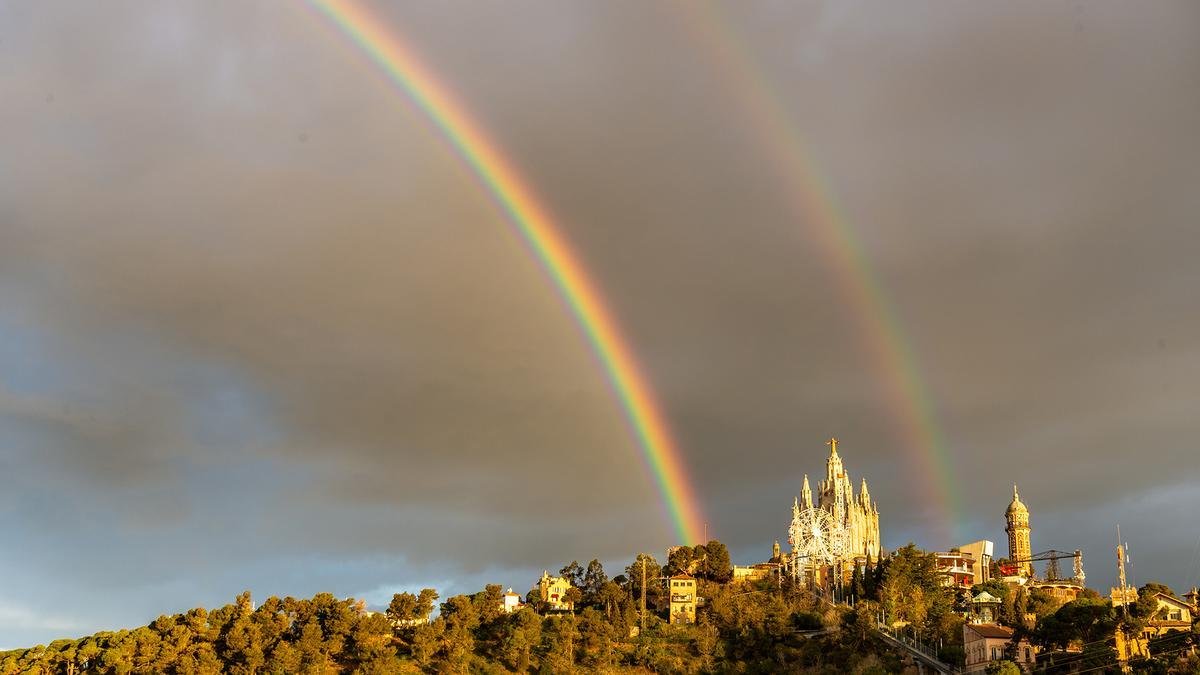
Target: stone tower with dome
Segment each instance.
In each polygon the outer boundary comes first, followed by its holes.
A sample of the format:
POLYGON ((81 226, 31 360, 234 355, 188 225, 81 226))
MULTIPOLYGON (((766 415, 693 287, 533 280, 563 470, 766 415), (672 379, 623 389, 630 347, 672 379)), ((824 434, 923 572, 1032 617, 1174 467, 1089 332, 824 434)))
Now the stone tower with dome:
POLYGON ((1014 483, 1013 499, 1006 511, 1006 531, 1008 535, 1009 549, 1009 560, 1014 561, 1024 561, 1015 564, 1020 574, 1025 577, 1032 576, 1031 548, 1030 541, 1030 517, 1028 508, 1020 500, 1016 485, 1014 483))

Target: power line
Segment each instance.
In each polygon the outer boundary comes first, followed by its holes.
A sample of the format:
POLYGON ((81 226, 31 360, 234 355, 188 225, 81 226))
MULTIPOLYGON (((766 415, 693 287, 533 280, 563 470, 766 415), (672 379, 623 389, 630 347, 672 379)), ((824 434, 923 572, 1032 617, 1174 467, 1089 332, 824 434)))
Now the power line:
MULTIPOLYGON (((1096 654, 1088 654, 1084 652, 1070 655, 1061 659, 1057 659, 1052 663, 1033 672, 1041 672, 1045 673, 1063 666, 1071 665, 1082 659, 1100 656, 1096 654)), ((1191 632, 1182 631, 1180 632, 1174 632, 1164 637, 1154 639, 1150 641, 1151 645, 1162 646, 1165 642, 1192 635, 1191 632)), ((1108 643, 1109 639, 1104 639, 1082 644, 1082 648, 1103 643, 1108 643)))
MULTIPOLYGON (((1106 663, 1097 666, 1076 672, 1074 675, 1081 675, 1085 673, 1110 667, 1115 664, 1110 663, 1106 663)), ((1161 653, 1151 658, 1157 658, 1189 650, 1193 648, 1190 644, 1189 646, 1180 648, 1166 652, 1161 653)))

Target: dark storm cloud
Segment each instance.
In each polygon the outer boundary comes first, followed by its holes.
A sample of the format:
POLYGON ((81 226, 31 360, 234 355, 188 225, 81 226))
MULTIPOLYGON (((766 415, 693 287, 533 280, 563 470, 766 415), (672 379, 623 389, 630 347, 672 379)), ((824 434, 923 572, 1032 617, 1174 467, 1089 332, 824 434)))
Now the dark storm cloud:
MULTIPOLYGON (((518 585, 573 558, 617 560, 674 543, 615 403, 561 302, 491 204, 418 114, 334 31, 308 10, 243 4, 42 6, 0 8, 0 405, 0 523, 20 554, 1 557, 0 624, 15 645, 225 599, 248 585, 258 593, 375 593, 413 584, 490 579, 518 585), (31 612, 48 598, 64 612, 31 612)), ((1195 505, 1194 412, 1197 403, 1200 171, 1197 11, 1193 5, 911 6, 806 3, 725 6, 717 13, 770 86, 842 205, 910 339, 943 426, 965 505, 955 517, 965 536, 999 539, 1010 483, 1034 509, 1034 549, 1084 547, 1094 585, 1104 587, 1112 521, 1150 523, 1148 514, 1195 505)), ((938 515, 896 421, 884 374, 870 360, 857 313, 814 242, 822 233, 791 208, 795 190, 775 171, 741 82, 717 71, 686 5, 507 3, 503 5, 380 7, 527 174, 608 295, 678 434, 714 532, 745 562, 780 535, 801 474, 821 474, 827 436, 841 436, 851 472, 867 476, 883 511, 884 544, 953 545, 930 539, 938 515)), ((1179 527, 1133 530, 1140 574, 1183 586, 1197 575, 1188 551, 1200 533, 1179 527)))

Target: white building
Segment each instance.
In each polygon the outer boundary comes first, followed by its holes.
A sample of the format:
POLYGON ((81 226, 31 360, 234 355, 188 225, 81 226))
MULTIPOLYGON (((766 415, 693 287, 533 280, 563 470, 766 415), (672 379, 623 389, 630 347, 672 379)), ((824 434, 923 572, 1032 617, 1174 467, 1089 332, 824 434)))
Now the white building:
POLYGON ((504 613, 510 613, 520 610, 524 605, 523 598, 512 590, 510 587, 502 596, 501 609, 504 613))

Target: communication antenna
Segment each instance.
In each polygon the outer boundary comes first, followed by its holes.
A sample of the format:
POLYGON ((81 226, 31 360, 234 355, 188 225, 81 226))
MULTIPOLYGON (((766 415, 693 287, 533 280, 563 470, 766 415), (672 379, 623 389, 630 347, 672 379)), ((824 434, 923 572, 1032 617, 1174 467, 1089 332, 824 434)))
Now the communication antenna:
POLYGON ((1126 549, 1122 543, 1119 524, 1117 527, 1117 537, 1118 541, 1116 551, 1117 553, 1119 580, 1121 592, 1121 603, 1123 615, 1128 619, 1128 595, 1126 581, 1126 560, 1127 558, 1126 549))

